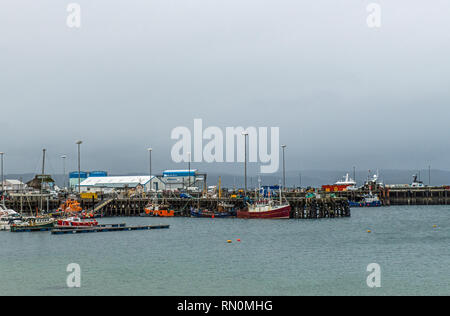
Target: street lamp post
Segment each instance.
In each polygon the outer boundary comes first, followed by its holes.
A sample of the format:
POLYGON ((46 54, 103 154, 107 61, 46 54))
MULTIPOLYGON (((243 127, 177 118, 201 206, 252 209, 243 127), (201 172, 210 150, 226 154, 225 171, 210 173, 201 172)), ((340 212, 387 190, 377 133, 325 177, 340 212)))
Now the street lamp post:
POLYGON ((4 168, 3 170, 4 166, 4 152, 0 152, 1 160, 1 177, 2 185, 1 183, 2 193, 2 198, 3 200, 4 188, 4 168))
POLYGON ((428 170, 429 182, 428 180, 429 183, 430 188, 431 186, 431 165, 428 166, 428 170))
POLYGON ((149 187, 149 193, 151 192, 152 184, 151 182, 152 178, 152 148, 148 148, 149 156, 149 174, 150 178, 149 187))
POLYGON ((80 173, 81 173, 80 151, 80 146, 82 143, 82 141, 77 141, 76 143, 78 146, 78 193, 81 194, 81 177, 80 173))
POLYGON ((247 141, 248 133, 249 132, 245 131, 241 134, 244 136, 244 173, 244 196, 247 196, 247 141))
POLYGON ((63 187, 65 187, 67 183, 66 182, 66 160, 67 156, 66 155, 62 155, 61 158, 63 161, 63 187))
POLYGON ((282 147, 283 151, 283 188, 285 191, 286 186, 285 169, 285 149, 287 146, 285 145, 280 146, 282 147))
POLYGON ((191 152, 186 153, 188 154, 188 191, 191 185, 190 181, 191 179, 190 168, 191 170, 191 152))

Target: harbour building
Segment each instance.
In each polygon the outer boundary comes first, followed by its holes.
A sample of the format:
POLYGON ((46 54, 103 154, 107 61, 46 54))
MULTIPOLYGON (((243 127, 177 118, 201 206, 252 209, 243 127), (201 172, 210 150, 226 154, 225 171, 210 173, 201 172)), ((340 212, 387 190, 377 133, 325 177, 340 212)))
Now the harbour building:
POLYGON ((170 190, 172 191, 185 189, 189 188, 191 190, 196 191, 200 191, 204 189, 206 184, 206 173, 199 173, 197 169, 192 169, 190 170, 166 170, 163 172, 162 179, 166 185, 166 190, 170 190))
MULTIPOLYGON (((93 193, 110 193, 114 191, 118 191, 133 190, 138 193, 147 192, 151 189, 156 192, 160 190, 164 190, 165 186, 164 182, 159 178, 155 176, 148 176, 123 176, 89 177, 81 182, 80 189, 82 193, 92 192, 93 193)), ((78 184, 75 186, 78 187, 78 184)))
POLYGON ((78 188, 79 179, 81 183, 90 177, 100 178, 98 177, 107 177, 108 173, 104 171, 97 171, 85 172, 83 171, 78 174, 78 170, 74 172, 70 172, 69 175, 69 185, 72 190, 74 190, 78 188))

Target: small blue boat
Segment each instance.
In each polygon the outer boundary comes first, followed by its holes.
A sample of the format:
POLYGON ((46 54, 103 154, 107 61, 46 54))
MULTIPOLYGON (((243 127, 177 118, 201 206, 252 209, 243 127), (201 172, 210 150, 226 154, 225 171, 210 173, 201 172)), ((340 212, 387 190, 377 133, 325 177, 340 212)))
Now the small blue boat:
POLYGON ((370 193, 371 194, 363 195, 363 199, 360 201, 349 201, 349 206, 352 207, 378 207, 382 206, 382 204, 377 195, 374 195, 370 193))
POLYGON ((216 218, 221 218, 232 217, 236 216, 236 212, 234 208, 234 206, 230 205, 231 206, 221 204, 219 203, 217 211, 213 211, 206 209, 202 209, 191 207, 190 212, 192 217, 197 217, 216 218))

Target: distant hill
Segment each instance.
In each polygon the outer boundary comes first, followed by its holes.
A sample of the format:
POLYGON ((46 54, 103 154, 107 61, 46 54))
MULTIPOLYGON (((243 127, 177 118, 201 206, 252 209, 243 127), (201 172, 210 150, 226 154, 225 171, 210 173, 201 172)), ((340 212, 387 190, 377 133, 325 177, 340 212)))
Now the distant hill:
MULTIPOLYGON (((324 184, 332 184, 344 176, 347 171, 327 170, 308 170, 304 171, 286 171, 286 184, 291 187, 300 185, 300 172, 301 174, 301 183, 303 187, 310 186, 315 187, 319 187, 324 184)), ((387 184, 411 184, 413 174, 420 174, 420 179, 428 186, 428 170, 390 170, 379 169, 380 180, 387 184)), ((220 174, 216 172, 214 173, 208 173, 207 179, 208 185, 216 185, 221 175, 222 186, 230 188, 235 187, 243 187, 244 183, 244 179, 243 174, 220 174)), ((450 184, 450 171, 438 170, 431 170, 431 184, 437 186, 450 184)), ((279 184, 282 180, 282 173, 261 176, 261 185, 268 185, 279 184)), ((34 178, 34 174, 29 173, 25 174, 9 174, 5 175, 5 179, 21 179, 26 182, 34 178)), ((258 186, 258 176, 255 174, 248 174, 247 182, 249 188, 258 186)), ((356 174, 356 179, 359 185, 364 182, 368 175, 368 171, 358 171, 356 174)), ((64 181, 64 175, 52 175, 58 186, 62 186, 64 181)), ((122 175, 138 175, 138 173, 130 173, 122 175)), ((352 172, 348 173, 353 177, 352 172)), ((147 174, 145 172, 140 174, 147 174)))

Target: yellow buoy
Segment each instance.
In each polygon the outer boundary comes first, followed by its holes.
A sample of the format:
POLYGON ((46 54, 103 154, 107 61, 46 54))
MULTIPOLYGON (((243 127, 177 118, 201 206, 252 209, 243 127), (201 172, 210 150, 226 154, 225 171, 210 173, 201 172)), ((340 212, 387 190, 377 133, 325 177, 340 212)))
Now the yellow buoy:
POLYGON ((433 225, 433 228, 437 228, 437 225, 433 225))
POLYGON ((367 233, 371 233, 371 230, 367 230, 367 233))
POLYGON ((231 240, 227 240, 227 243, 232 243, 232 241, 231 240))

